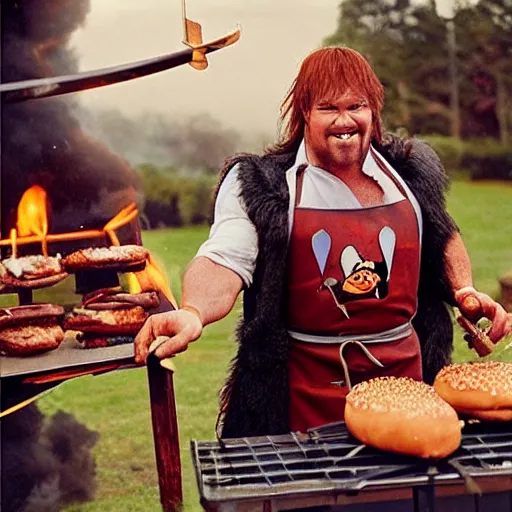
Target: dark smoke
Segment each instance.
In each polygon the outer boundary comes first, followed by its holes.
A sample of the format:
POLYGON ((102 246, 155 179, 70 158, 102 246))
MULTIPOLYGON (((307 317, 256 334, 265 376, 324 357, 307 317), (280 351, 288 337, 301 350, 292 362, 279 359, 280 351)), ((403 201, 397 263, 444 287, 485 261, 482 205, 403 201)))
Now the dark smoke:
POLYGON ((99 434, 88 429, 68 414, 59 412, 46 420, 35 405, 30 405, 2 419, 0 423, 1 433, 1 496, 0 511, 5 512, 55 512, 72 503, 90 501, 96 492, 95 465, 91 450, 98 440, 99 434))
MULTIPOLYGON (((52 209, 51 232, 59 232, 101 226, 124 206, 138 197, 135 191, 137 184, 136 174, 125 160, 109 151, 104 145, 84 134, 74 114, 77 96, 73 95, 2 105, 2 194, 2 234, 14 225, 16 207, 23 192, 33 184, 42 185, 48 192, 52 209)), ((78 72, 77 59, 69 47, 69 39, 72 33, 84 23, 90 7, 89 0, 1 0, 2 36, 1 75, 4 82, 71 74, 78 72)))

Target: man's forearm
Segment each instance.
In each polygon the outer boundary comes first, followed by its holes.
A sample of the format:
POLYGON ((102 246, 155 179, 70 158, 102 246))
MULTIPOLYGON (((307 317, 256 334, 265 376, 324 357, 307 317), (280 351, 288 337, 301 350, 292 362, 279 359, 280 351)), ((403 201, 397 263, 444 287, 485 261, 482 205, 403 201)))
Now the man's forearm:
POLYGON ((445 259, 447 270, 452 292, 456 292, 462 288, 473 286, 472 272, 470 259, 467 250, 459 233, 455 233, 446 246, 445 255, 445 259))
POLYGON ((200 315, 203 326, 221 319, 231 311, 243 285, 242 279, 233 271, 215 263, 206 257, 196 257, 189 265, 183 277, 181 306, 196 309, 200 315))

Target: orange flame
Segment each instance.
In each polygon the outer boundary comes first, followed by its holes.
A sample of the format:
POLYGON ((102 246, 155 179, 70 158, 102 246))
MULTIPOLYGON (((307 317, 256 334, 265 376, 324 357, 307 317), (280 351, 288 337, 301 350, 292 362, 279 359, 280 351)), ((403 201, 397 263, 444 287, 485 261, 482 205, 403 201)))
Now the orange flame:
MULTIPOLYGON (((137 217, 138 211, 135 203, 131 203, 119 212, 100 230, 92 230, 73 233, 65 233, 48 235, 47 193, 42 187, 35 185, 25 191, 19 203, 17 213, 17 228, 10 231, 9 239, 0 241, 0 245, 11 245, 13 258, 17 256, 17 245, 41 240, 42 246, 42 252, 46 257, 48 253, 47 246, 48 242, 100 237, 106 234, 110 239, 112 245, 121 246, 115 230, 127 224, 137 217)), ((144 270, 134 273, 128 273, 127 277, 130 293, 137 293, 150 290, 160 290, 177 309, 177 303, 168 283, 165 273, 150 255, 144 270)))
POLYGON ((35 185, 25 191, 19 203, 17 213, 17 229, 20 236, 25 236, 33 234, 41 236, 45 236, 48 231, 47 206, 47 196, 46 192, 42 187, 35 185))
POLYGON ((47 193, 42 187, 35 185, 25 191, 18 205, 17 214, 17 232, 19 236, 26 236, 35 235, 41 239, 43 249, 42 251, 44 255, 47 255, 47 247, 46 238, 48 231, 47 193))
POLYGON ((112 245, 120 246, 119 240, 115 232, 116 229, 131 221, 138 215, 138 211, 135 203, 131 203, 126 207, 124 208, 104 226, 103 230, 107 233, 111 240, 112 245))
POLYGON ((169 285, 165 272, 159 266, 151 255, 150 255, 144 270, 137 272, 128 274, 128 286, 131 293, 138 293, 149 290, 160 290, 176 309, 177 307, 177 303, 169 285))
MULTIPOLYGON (((127 278, 129 291, 133 294, 151 290, 160 290, 173 305, 177 308, 177 304, 169 285, 165 273, 157 264, 150 254, 145 269, 139 272, 127 274, 127 278)), ((111 240, 112 245, 119 246, 120 242, 114 230, 126 223, 131 221, 137 216, 138 211, 134 202, 123 209, 102 228, 107 233, 111 240)))

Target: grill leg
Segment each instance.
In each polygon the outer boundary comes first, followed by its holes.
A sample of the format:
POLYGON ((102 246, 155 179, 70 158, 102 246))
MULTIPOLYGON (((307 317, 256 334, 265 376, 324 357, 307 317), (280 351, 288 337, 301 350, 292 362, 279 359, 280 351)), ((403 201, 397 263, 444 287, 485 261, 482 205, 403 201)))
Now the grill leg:
POLYGON ((435 485, 427 485, 429 486, 417 487, 413 488, 413 494, 414 512, 435 512, 436 501, 435 492, 435 485))
POLYGON ((18 297, 18 302, 20 306, 23 305, 27 305, 31 304, 33 300, 33 296, 32 291, 31 289, 26 289, 22 288, 17 291, 18 297))
POLYGON ((182 493, 181 470, 179 446, 178 427, 173 382, 173 372, 162 367, 159 360, 155 357, 150 355, 148 359, 147 364, 154 442, 162 507, 164 512, 175 512, 181 509, 182 503, 182 493))

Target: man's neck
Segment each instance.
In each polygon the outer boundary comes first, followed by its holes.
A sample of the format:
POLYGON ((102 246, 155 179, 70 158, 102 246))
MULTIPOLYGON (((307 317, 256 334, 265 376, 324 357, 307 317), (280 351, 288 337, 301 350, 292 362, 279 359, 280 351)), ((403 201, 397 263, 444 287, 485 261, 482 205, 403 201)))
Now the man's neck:
MULTIPOLYGON (((362 165, 358 164, 355 164, 351 166, 345 166, 341 168, 332 167, 329 169, 323 169, 345 182, 352 182, 356 181, 360 179, 364 176, 362 169, 362 165)), ((319 166, 317 167, 324 168, 319 166)))
POLYGON ((348 165, 341 166, 337 166, 333 163, 329 162, 327 163, 323 163, 317 160, 308 150, 307 144, 303 141, 304 146, 303 148, 306 160, 308 164, 321 169, 332 174, 340 179, 344 181, 347 180, 353 181, 364 176, 363 167, 370 149, 362 160, 348 165))

